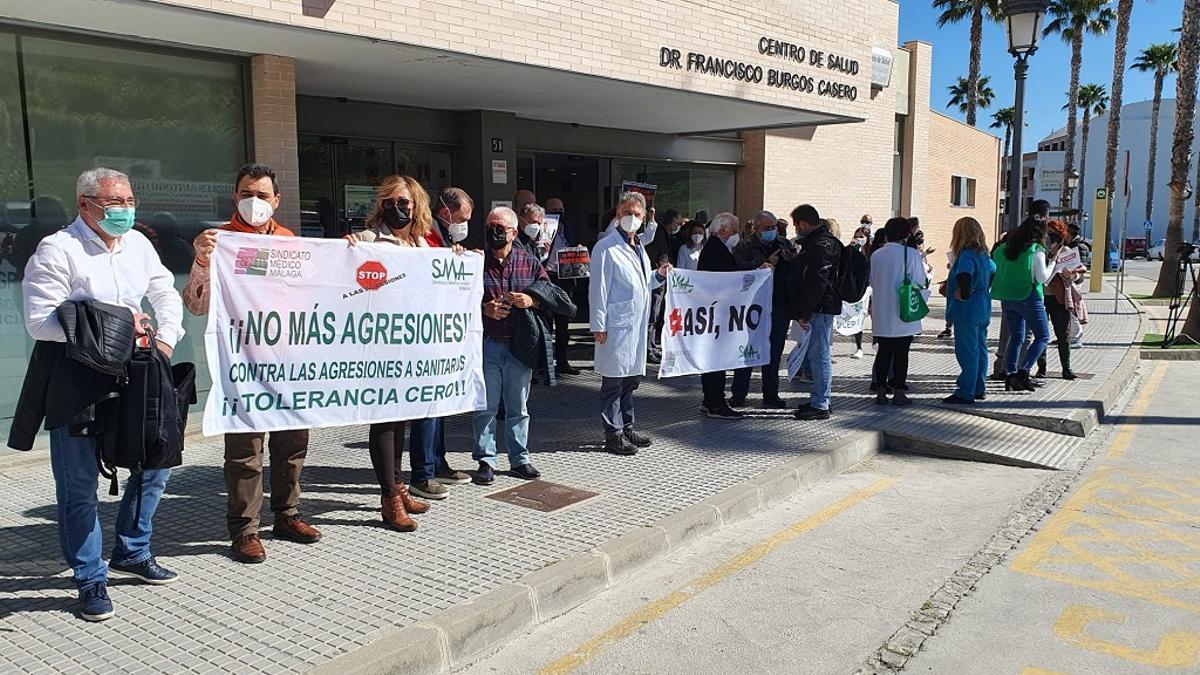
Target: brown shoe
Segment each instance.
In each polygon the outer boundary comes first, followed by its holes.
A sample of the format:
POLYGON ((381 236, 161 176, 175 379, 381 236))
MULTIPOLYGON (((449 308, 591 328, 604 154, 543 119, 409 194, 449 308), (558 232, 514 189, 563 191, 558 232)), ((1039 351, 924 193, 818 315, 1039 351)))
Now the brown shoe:
POLYGON ((405 508, 402 495, 398 492, 391 497, 381 496, 382 516, 383 521, 388 528, 404 532, 410 532, 417 529, 417 524, 408 514, 405 508))
POLYGON ((258 534, 256 533, 242 536, 236 539, 232 542, 232 554, 234 559, 239 562, 249 564, 256 564, 264 562, 266 558, 266 553, 258 534))
POLYGON ((403 506, 408 513, 415 515, 422 514, 428 511, 430 507, 428 503, 414 499, 411 495, 408 486, 403 483, 397 483, 394 488, 394 494, 400 495, 403 501, 403 506))
POLYGON ((303 521, 300 515, 296 514, 281 519, 277 519, 273 528, 274 537, 304 544, 315 543, 321 539, 321 533, 315 528, 303 521))

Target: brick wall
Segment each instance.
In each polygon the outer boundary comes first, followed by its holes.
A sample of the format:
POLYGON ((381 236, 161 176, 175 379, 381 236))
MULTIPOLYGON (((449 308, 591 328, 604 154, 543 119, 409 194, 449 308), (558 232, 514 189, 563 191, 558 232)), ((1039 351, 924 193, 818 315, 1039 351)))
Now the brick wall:
POLYGON ((925 162, 927 178, 924 209, 920 217, 927 244, 938 249, 931 261, 934 265, 937 279, 944 279, 946 274, 944 253, 948 250, 953 225, 960 217, 971 216, 978 220, 989 237, 989 246, 997 223, 1000 139, 984 131, 937 113, 931 113, 928 126, 929 140, 927 158, 925 162), (952 205, 951 176, 962 176, 976 179, 975 207, 956 207, 952 205))
MULTIPOLYGON (((842 228, 842 238, 848 241, 863 214, 870 213, 880 224, 891 214, 896 94, 894 86, 858 98, 866 121, 859 122, 744 134, 743 167, 739 174, 739 215, 744 221, 760 208, 765 208, 784 218, 800 203, 812 203, 824 217, 837 219, 842 228), (761 172, 761 182, 756 182, 751 176, 761 172)), ((865 42, 894 48, 897 25, 897 6, 893 3, 875 4, 864 18, 865 42)), ((906 74, 894 73, 893 81, 906 74)))
POLYGON ((145 0, 286 25, 299 26, 673 88, 715 94, 862 118, 871 107, 869 80, 871 46, 894 46, 896 39, 895 0, 840 0, 834 12, 825 0, 764 0, 755 4, 725 0, 453 0, 145 0), (716 76, 660 66, 660 46, 721 57, 856 85, 860 94, 855 102, 716 76), (858 60, 860 69, 856 76, 759 53, 758 44, 763 35, 858 60), (876 25, 885 16, 885 30, 876 25))
POLYGON ((278 221, 299 235, 300 229, 298 143, 297 137, 296 110, 295 63, 291 58, 268 55, 256 55, 251 58, 251 133, 254 161, 269 165, 275 171, 282 198, 276 216, 278 221))
POLYGON ((926 207, 925 198, 928 189, 926 160, 930 145, 930 108, 932 55, 932 45, 920 42, 909 42, 904 45, 910 55, 908 108, 905 120, 902 147, 902 171, 903 191, 901 197, 900 215, 923 217, 926 207))

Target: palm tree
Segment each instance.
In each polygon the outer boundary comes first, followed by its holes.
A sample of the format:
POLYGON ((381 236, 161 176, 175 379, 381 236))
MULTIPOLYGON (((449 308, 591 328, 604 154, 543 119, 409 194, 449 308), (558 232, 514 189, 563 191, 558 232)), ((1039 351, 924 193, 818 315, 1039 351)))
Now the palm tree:
MULTIPOLYGON (((1115 17, 1108 0, 1053 0, 1048 9, 1048 16, 1053 17, 1044 30, 1045 35, 1058 34, 1071 45, 1072 53, 1070 79, 1070 87, 1068 93, 1068 110, 1064 164, 1064 177, 1074 173, 1074 160, 1077 120, 1078 96, 1084 34, 1102 35, 1108 31, 1115 17)), ((1063 195, 1068 197, 1069 192, 1064 190, 1063 195)), ((1070 206, 1064 200, 1063 206, 1070 206)))
POLYGON ((1083 114, 1082 123, 1078 188, 1079 195, 1079 209, 1083 210, 1085 193, 1086 164, 1090 124, 1090 119, 1103 113, 1108 109, 1109 97, 1104 85, 1089 83, 1080 86, 1077 98, 1078 105, 1083 114))
POLYGON ((988 107, 979 104, 975 94, 980 90, 980 66, 983 35, 983 23, 985 18, 995 21, 1000 21, 1000 0, 933 0, 932 5, 934 9, 941 10, 937 23, 939 28, 952 23, 957 23, 969 17, 971 22, 970 33, 970 51, 965 104, 966 122, 972 126, 976 125, 976 107, 988 107))
MULTIPOLYGON (((952 107, 956 107, 963 112, 969 112, 969 103, 971 98, 971 89, 969 85, 969 78, 958 77, 956 84, 946 87, 951 95, 948 105, 952 107)), ((974 96, 978 109, 988 109, 994 101, 995 93, 990 87, 990 77, 985 76, 978 79, 978 84, 974 96)))
POLYGON ((993 113, 990 128, 997 129, 1004 128, 1004 141, 1002 159, 1008 157, 1011 138, 1012 125, 1015 123, 1015 111, 1014 107, 1011 106, 999 109, 993 113))
MULTIPOLYGON (((1183 221, 1190 169, 1190 157, 1194 134, 1197 87, 1197 71, 1200 66, 1200 0, 1185 0, 1183 7, 1183 28, 1179 43, 1175 126, 1173 133, 1169 205, 1164 257, 1154 295, 1168 295, 1172 292, 1178 265, 1178 246, 1183 238, 1183 221)), ((1192 304, 1184 331, 1194 338, 1200 338, 1200 309, 1193 289, 1192 304)))
MULTIPOLYGON (((1123 106, 1123 80, 1125 71, 1130 21, 1134 5, 1133 0, 1119 0, 1115 41, 1113 75, 1111 90, 1111 107, 1106 144, 1104 186, 1111 196, 1115 183, 1115 174, 1120 135, 1120 129, 1123 106)), ((1112 200, 1108 200, 1110 217, 1112 200)), ((1111 217, 1107 219, 1111 222, 1111 217)))
POLYGON ((1144 48, 1130 68, 1144 72, 1153 72, 1155 79, 1150 132, 1149 155, 1147 173, 1145 221, 1152 221, 1157 151, 1157 140, 1163 84, 1166 77, 1175 66, 1178 54, 1177 45, 1173 43, 1156 43, 1144 48))

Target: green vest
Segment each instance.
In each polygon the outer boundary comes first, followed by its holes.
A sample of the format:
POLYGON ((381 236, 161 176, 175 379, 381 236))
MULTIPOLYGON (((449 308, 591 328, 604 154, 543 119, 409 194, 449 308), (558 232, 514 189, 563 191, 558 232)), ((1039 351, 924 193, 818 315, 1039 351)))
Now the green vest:
POLYGON ((996 266, 996 272, 992 287, 992 299, 1004 301, 1022 301, 1028 298, 1031 291, 1035 291, 1041 299, 1044 293, 1043 284, 1035 282, 1032 271, 1034 251, 1045 250, 1039 245, 1033 244, 1028 247, 1014 260, 1010 260, 1005 253, 1006 244, 1002 244, 993 252, 993 260, 996 266))

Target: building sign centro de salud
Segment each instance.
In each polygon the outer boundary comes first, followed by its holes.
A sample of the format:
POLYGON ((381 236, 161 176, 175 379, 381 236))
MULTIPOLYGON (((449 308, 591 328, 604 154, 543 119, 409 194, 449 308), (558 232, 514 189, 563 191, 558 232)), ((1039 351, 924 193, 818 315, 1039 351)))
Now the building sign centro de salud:
MULTIPOLYGON (((699 73, 721 78, 753 83, 763 83, 770 87, 795 91, 836 99, 855 101, 859 96, 858 86, 835 79, 799 73, 784 68, 766 67, 743 61, 695 52, 684 53, 677 49, 665 46, 659 50, 659 67, 699 73)), ((758 53, 811 68, 839 73, 852 77, 858 76, 860 69, 859 60, 764 36, 757 41, 758 53)))

